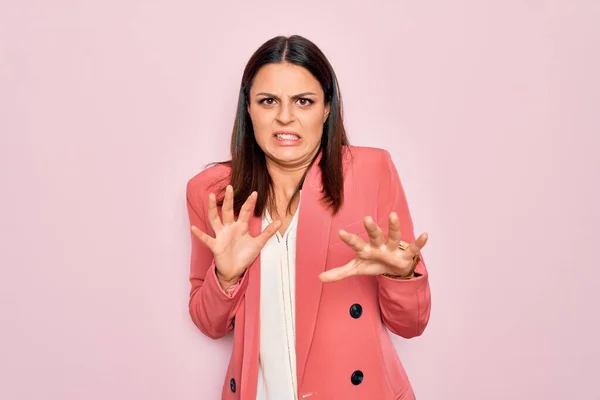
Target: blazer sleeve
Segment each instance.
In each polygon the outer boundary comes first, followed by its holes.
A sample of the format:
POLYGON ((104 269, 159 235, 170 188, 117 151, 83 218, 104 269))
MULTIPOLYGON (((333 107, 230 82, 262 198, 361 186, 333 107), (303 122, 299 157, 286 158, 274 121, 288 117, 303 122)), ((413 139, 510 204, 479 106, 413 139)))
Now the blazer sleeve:
MULTIPOLYGON (((211 338, 216 339, 223 337, 233 329, 233 320, 243 298, 247 284, 247 279, 242 278, 236 285, 226 292, 222 289, 216 274, 216 268, 212 251, 208 248, 192 233, 191 242, 190 278, 191 290, 189 301, 189 312, 192 320, 202 333, 211 338)), ((214 236, 214 232, 208 226, 205 209, 202 199, 204 192, 201 188, 195 188, 195 184, 189 181, 186 190, 186 200, 190 226, 195 225, 203 231, 214 236)))
MULTIPOLYGON (((422 254, 421 260, 417 266, 415 272, 417 276, 411 279, 403 280, 388 278, 381 275, 377 276, 380 308, 383 322, 391 332, 405 338, 415 337, 421 335, 428 324, 431 306, 431 299, 427 268, 422 254)), ((378 208, 377 221, 380 227, 387 233, 389 224, 389 215, 393 210, 398 214, 400 225, 401 239, 412 243, 415 239, 413 224, 404 190, 396 168, 389 153, 384 150, 380 174, 381 178, 378 193, 378 208)))

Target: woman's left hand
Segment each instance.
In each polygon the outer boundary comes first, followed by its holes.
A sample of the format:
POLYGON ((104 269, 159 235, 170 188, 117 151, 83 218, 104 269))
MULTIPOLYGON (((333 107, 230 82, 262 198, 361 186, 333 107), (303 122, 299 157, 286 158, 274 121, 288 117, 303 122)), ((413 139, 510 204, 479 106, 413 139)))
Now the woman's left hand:
POLYGON ((321 273, 319 277, 322 282, 335 282, 351 276, 362 275, 376 275, 387 274, 395 276, 406 276, 410 274, 415 258, 425 245, 428 239, 427 233, 423 233, 404 250, 399 248, 401 238, 400 237, 399 220, 396 213, 391 213, 389 217, 389 229, 387 242, 384 236, 383 231, 371 217, 366 217, 364 223, 369 239, 368 244, 359 236, 340 230, 340 238, 356 252, 356 257, 345 265, 321 273))

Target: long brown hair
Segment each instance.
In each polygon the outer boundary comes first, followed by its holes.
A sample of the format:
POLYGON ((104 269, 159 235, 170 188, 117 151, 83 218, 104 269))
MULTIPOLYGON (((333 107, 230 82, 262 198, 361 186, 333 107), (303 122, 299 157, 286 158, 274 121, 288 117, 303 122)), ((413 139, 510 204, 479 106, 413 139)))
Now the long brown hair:
MULTIPOLYGON (((254 52, 244 70, 240 86, 237 109, 231 139, 231 160, 215 163, 230 166, 231 174, 227 177, 234 190, 234 214, 238 215, 241 207, 247 198, 253 191, 257 191, 258 195, 254 216, 261 216, 267 206, 274 207, 274 198, 272 190, 272 180, 268 172, 264 153, 256 141, 250 116, 247 109, 253 80, 260 68, 268 64, 284 62, 304 67, 318 80, 325 94, 325 104, 330 104, 330 111, 323 128, 323 134, 317 155, 322 154, 318 166, 321 170, 323 199, 335 215, 343 203, 343 177, 342 156, 343 146, 349 144, 343 123, 342 110, 342 100, 336 76, 332 67, 322 51, 312 42, 302 36, 294 35, 289 37, 277 36, 267 41, 254 52)), ((297 197, 315 157, 301 179, 288 205, 288 214, 293 201, 297 197)), ((222 205, 224 186, 222 184, 218 204, 222 205)))

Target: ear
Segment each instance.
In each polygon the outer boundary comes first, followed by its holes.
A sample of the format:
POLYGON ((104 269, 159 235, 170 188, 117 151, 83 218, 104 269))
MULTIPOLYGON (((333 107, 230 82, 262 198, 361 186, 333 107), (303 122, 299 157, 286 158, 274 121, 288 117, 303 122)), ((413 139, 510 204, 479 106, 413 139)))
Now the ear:
POLYGON ((327 104, 324 109, 324 112, 323 123, 325 123, 327 119, 330 112, 330 104, 327 104))

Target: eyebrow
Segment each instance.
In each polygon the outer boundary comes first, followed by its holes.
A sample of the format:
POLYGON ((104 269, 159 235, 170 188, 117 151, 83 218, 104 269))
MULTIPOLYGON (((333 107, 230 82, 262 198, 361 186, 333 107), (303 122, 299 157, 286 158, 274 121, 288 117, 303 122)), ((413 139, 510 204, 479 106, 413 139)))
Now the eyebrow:
MULTIPOLYGON (((293 96, 290 98, 295 100, 302 97, 312 95, 316 96, 317 94, 313 92, 302 92, 304 93, 297 94, 293 96)), ((274 98, 278 100, 280 100, 279 97, 273 94, 264 92, 262 92, 257 94, 256 93, 256 97, 261 96, 265 96, 274 98)))

